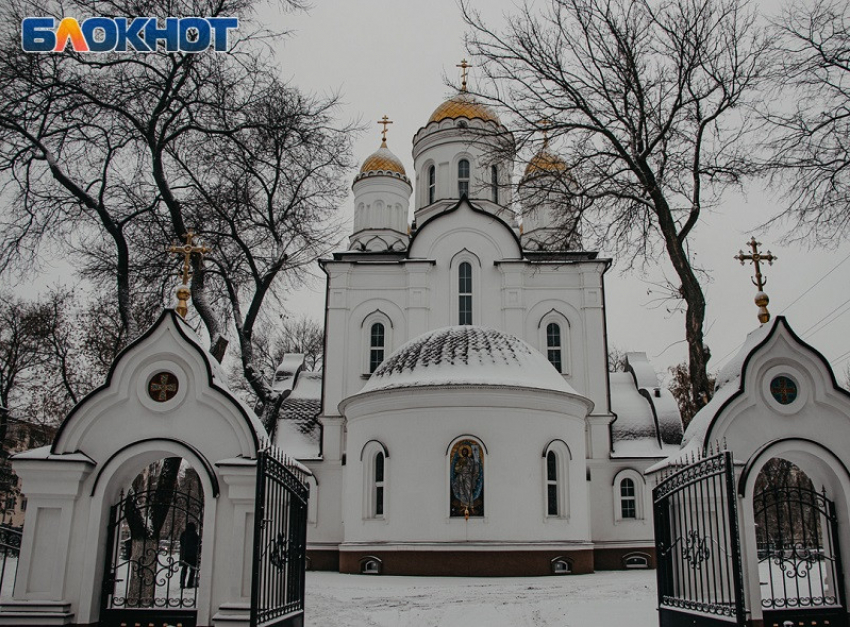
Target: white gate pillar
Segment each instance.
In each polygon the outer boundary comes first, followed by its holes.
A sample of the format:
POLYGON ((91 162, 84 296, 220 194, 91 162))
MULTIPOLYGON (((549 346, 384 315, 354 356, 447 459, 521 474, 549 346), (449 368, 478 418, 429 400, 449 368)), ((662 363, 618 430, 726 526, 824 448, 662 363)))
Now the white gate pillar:
POLYGON ((71 554, 81 539, 72 537, 72 530, 79 528, 76 519, 87 514, 78 507, 82 484, 94 467, 94 462, 82 454, 55 456, 48 455, 48 448, 44 447, 16 456, 12 466, 25 485, 28 502, 27 523, 24 528, 12 601, 5 601, 0 608, 0 625, 62 625, 73 622, 75 608, 68 599, 74 598, 76 591, 67 589, 76 576, 73 572, 69 578, 68 565, 71 554))
POLYGON ((224 484, 225 493, 232 506, 226 510, 221 508, 217 525, 213 559, 218 566, 215 571, 213 585, 213 608, 218 608, 211 621, 215 627, 248 627, 250 619, 252 568, 254 537, 254 516, 256 492, 257 468, 256 460, 242 459, 222 460, 215 465, 224 484))

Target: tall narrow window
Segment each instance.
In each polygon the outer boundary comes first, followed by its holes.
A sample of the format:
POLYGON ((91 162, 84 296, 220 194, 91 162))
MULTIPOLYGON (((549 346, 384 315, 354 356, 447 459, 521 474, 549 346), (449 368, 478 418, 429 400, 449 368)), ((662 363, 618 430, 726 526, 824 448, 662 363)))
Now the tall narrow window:
POLYGON ((374 506, 373 517, 383 517, 384 511, 384 470, 385 460, 383 452, 378 452, 375 458, 374 469, 374 506))
POLYGON ((468 196, 469 194, 470 164, 469 166, 469 160, 463 159, 458 162, 458 197, 468 196))
POLYGON ((436 194, 436 173, 435 166, 431 165, 428 171, 428 204, 432 204, 435 202, 436 194))
POLYGON ((560 326, 554 322, 547 325, 547 355, 548 359, 557 370, 558 372, 562 372, 562 353, 561 330, 560 326))
POLYGON ((558 495, 558 483, 557 456, 555 452, 550 450, 547 455, 546 461, 547 483, 547 514, 550 516, 559 516, 558 495))
POLYGON ((494 203, 498 203, 498 167, 494 164, 491 168, 491 198, 494 203))
POLYGON ((458 272, 458 292, 459 296, 458 300, 459 310, 458 325, 472 325, 472 266, 469 262, 464 262, 459 265, 458 272))
POLYGON ((375 323, 371 326, 370 341, 370 347, 369 372, 373 373, 384 360, 385 338, 385 326, 381 323, 375 323))
POLYGON ((620 507, 622 519, 633 519, 637 518, 635 484, 631 478, 623 478, 620 484, 620 507))

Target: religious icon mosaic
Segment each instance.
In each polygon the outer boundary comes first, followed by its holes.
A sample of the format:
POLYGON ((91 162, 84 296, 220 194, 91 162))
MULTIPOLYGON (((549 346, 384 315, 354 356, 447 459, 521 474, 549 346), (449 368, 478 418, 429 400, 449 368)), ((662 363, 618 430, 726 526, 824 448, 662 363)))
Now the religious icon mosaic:
POLYGON ((451 489, 450 512, 450 517, 482 517, 484 513, 484 459, 483 448, 479 442, 469 439, 464 439, 457 442, 450 451, 450 485, 451 489))
POLYGON ((176 376, 172 373, 163 371, 157 373, 152 376, 148 384, 148 394, 153 401, 162 402, 166 402, 172 399, 176 395, 179 388, 179 382, 176 376))

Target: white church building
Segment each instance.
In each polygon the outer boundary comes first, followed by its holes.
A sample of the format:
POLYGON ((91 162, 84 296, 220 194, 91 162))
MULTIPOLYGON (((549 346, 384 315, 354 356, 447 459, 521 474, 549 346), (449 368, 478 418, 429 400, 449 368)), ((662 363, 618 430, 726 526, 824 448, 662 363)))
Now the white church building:
POLYGON ((608 372, 604 276, 611 262, 581 248, 580 238, 559 235, 579 218, 569 207, 530 189, 567 166, 544 145, 525 170, 515 204, 511 196, 512 161, 493 159, 494 148, 512 147, 512 138, 493 111, 463 92, 440 105, 413 138, 414 173, 412 179, 385 142, 365 161, 354 181, 354 224, 348 249, 320 262, 327 279, 325 359, 321 377, 289 367, 278 379, 294 383, 276 432, 277 443, 313 471, 307 542, 310 568, 345 572, 408 575, 537 575, 654 566, 651 490, 642 473, 680 447, 683 429, 676 403, 642 353, 629 354, 626 372, 608 372))

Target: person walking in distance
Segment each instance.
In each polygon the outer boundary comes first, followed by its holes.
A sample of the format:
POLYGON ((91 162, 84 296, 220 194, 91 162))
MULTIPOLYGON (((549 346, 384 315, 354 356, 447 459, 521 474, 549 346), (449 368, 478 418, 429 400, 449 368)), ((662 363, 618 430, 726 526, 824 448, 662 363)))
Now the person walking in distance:
POLYGON ((180 548, 180 552, 179 556, 181 565, 180 588, 195 588, 198 565, 200 538, 195 523, 189 522, 186 528, 179 536, 180 548))

